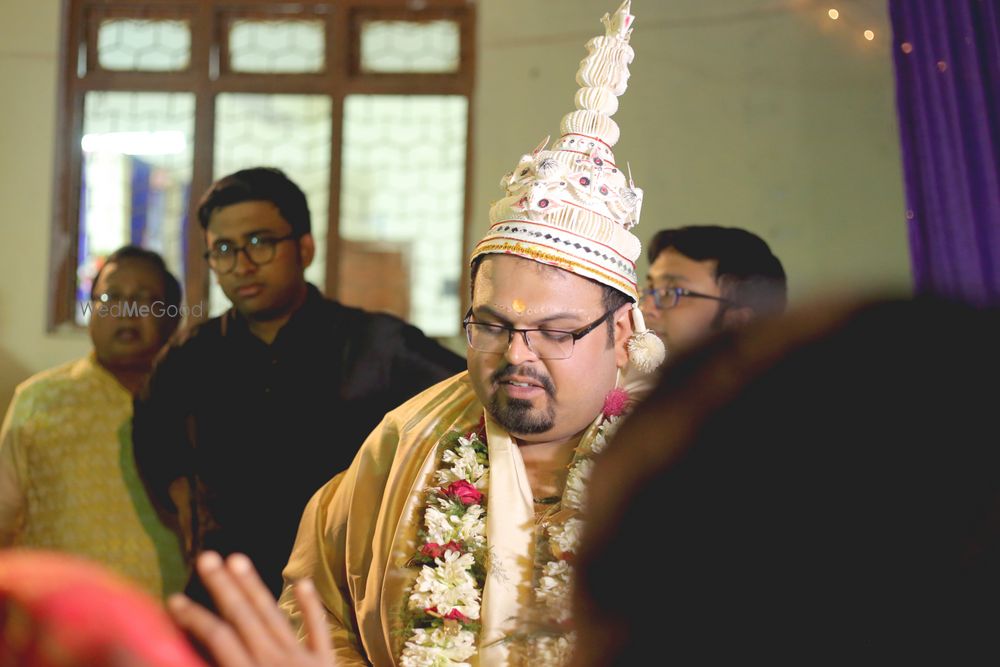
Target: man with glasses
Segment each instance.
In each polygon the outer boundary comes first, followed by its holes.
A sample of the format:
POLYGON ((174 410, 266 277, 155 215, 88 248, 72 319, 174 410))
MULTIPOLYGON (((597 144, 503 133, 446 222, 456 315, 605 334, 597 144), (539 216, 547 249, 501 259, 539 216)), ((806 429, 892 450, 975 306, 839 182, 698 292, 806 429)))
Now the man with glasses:
POLYGON ((465 319, 468 372, 434 386, 389 413, 365 442, 350 468, 320 489, 307 506, 288 567, 281 604, 311 640, 298 644, 287 622, 268 605, 246 559, 206 554, 196 564, 223 613, 220 619, 179 596, 169 603, 180 624, 206 643, 219 664, 404 665, 476 664, 480 666, 565 664, 573 644, 569 599, 592 459, 605 447, 627 405, 638 399, 663 353, 659 339, 642 325, 634 265, 642 246, 631 230, 638 221, 642 193, 617 166, 612 151, 619 131, 610 116, 627 81, 632 17, 626 0, 613 17, 605 16, 606 34, 591 41, 577 79, 589 85, 575 97, 578 108, 563 119, 562 136, 547 150, 544 142, 503 179, 505 195, 490 208, 490 229, 471 253, 471 308, 465 319), (313 585, 291 585, 307 577, 313 585))
POLYGON ((670 353, 682 352, 715 331, 742 326, 759 317, 784 312, 787 301, 786 275, 781 263, 764 240, 745 229, 714 226, 689 226, 658 231, 652 238, 647 253, 650 264, 647 276, 647 287, 642 293, 641 305, 646 322, 664 341, 670 353))
POLYGON ((157 253, 134 246, 125 246, 108 255, 94 279, 89 300, 79 303, 82 313, 89 316, 88 327, 94 350, 85 357, 38 374, 18 386, 0 434, 0 545, 59 550, 100 562, 159 598, 183 587, 186 571, 178 538, 160 519, 143 490, 132 461, 129 423, 132 416, 133 394, 141 388, 156 356, 178 325, 181 287, 157 253))
MULTIPOLYGON (((274 594, 281 590, 281 570, 287 560, 303 508, 314 491, 336 473, 348 467, 363 439, 388 411, 420 391, 464 368, 462 359, 398 318, 347 307, 324 297, 303 275, 316 253, 305 194, 282 171, 270 168, 251 168, 221 178, 204 196, 197 211, 208 249, 204 256, 233 306, 228 312, 193 329, 170 347, 136 403, 134 425, 136 459, 151 496, 162 510, 176 521, 191 557, 204 549, 249 554, 274 594)), ((187 590, 198 599, 207 599, 194 577, 187 590)))

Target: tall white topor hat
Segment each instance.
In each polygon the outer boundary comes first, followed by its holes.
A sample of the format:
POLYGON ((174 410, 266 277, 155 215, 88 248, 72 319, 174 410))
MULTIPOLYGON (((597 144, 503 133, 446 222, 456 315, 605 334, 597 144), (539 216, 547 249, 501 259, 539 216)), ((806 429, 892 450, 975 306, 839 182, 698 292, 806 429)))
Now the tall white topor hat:
MULTIPOLYGON (((621 133, 612 116, 618 110, 618 97, 625 92, 634 51, 629 44, 634 18, 630 13, 631 0, 624 0, 614 14, 602 17, 606 34, 592 38, 586 45, 589 54, 582 60, 575 80, 581 87, 575 95, 575 109, 562 118, 559 137, 550 148, 547 138, 532 153, 523 156, 514 171, 505 175, 500 183, 506 195, 491 206, 489 231, 474 249, 470 260, 491 253, 512 254, 549 264, 609 286, 625 294, 635 305, 638 301, 636 261, 641 251, 641 241, 630 231, 639 221, 644 192, 634 185, 629 168, 618 163, 612 151, 621 133)), ((658 366, 665 354, 661 341, 645 327, 637 305, 632 310, 635 333, 629 342, 630 360, 641 371, 648 372, 658 366)))

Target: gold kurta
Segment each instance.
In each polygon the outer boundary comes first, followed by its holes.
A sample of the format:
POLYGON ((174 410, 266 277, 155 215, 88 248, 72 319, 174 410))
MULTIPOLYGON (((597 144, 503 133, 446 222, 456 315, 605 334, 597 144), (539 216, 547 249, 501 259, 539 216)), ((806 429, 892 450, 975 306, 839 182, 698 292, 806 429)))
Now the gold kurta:
POLYGON ((64 551, 93 559, 128 577, 157 597, 180 590, 187 576, 178 538, 162 524, 147 497, 135 470, 131 440, 132 396, 92 355, 38 374, 18 386, 0 432, 0 545, 11 540, 15 546, 64 551))
POLYGON ((385 419, 365 441, 350 468, 327 483, 312 498, 305 509, 293 551, 284 572, 286 583, 280 606, 298 622, 299 612, 288 583, 305 576, 311 577, 325 605, 338 665, 396 665, 404 640, 399 630, 408 591, 417 572, 405 564, 418 548, 417 533, 421 525, 425 500, 422 490, 431 484, 431 476, 438 466, 437 445, 450 430, 475 431, 484 410, 475 395, 465 372, 426 390, 386 415, 385 419))
MULTIPOLYGON (((475 395, 466 372, 430 388, 388 414, 366 441, 349 469, 332 479, 314 495, 305 509, 291 557, 283 573, 286 584, 279 604, 301 627, 301 616, 289 584, 302 577, 311 577, 324 603, 338 665, 397 666, 406 638, 402 630, 403 612, 418 569, 406 564, 418 549, 426 500, 425 489, 434 485, 432 475, 441 466, 439 444, 450 430, 468 434, 485 418, 489 463, 488 504, 486 534, 490 557, 483 591, 478 653, 469 662, 480 667, 499 667, 512 661, 502 640, 518 630, 516 625, 533 603, 536 523, 530 486, 518 447, 504 430, 490 419, 475 395)), ((649 379, 641 376, 624 383, 634 399, 648 391, 649 379)), ((581 442, 592 442, 603 416, 599 415, 581 437, 581 442)))

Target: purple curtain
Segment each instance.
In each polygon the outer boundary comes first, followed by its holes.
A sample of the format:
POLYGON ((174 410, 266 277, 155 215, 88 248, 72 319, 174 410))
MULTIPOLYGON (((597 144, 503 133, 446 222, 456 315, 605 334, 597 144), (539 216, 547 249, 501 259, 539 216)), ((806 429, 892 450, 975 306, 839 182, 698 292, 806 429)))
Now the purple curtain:
POLYGON ((890 0, 897 101, 907 204, 906 214, 916 291, 932 292, 982 305, 1000 304, 1000 0, 890 0))

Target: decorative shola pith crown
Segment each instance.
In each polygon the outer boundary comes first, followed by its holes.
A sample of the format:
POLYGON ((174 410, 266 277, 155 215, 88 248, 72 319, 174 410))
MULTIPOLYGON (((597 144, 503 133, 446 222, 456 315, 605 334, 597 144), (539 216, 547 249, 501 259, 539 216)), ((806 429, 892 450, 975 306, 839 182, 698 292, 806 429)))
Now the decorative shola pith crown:
POLYGON ((634 51, 629 43, 634 17, 629 13, 631 0, 625 0, 613 16, 602 17, 607 34, 595 37, 587 43, 588 56, 582 60, 575 80, 581 87, 575 97, 576 109, 562 118, 560 138, 547 150, 548 138, 529 154, 522 157, 515 170, 503 176, 501 184, 506 196, 491 205, 489 231, 473 251, 473 258, 486 253, 511 253, 553 265, 609 285, 636 301, 638 297, 635 264, 642 248, 638 239, 629 230, 639 222, 643 193, 633 183, 627 167, 620 166, 611 150, 620 137, 619 127, 611 117, 618 109, 618 97, 625 92, 634 51))
MULTIPOLYGON (((606 34, 592 38, 586 45, 588 54, 581 62, 575 80, 580 87, 575 96, 575 110, 562 117, 559 139, 550 147, 548 137, 530 154, 522 156, 516 168, 500 181, 506 195, 490 207, 490 229, 474 249, 470 260, 491 253, 513 254, 564 269, 621 291, 637 305, 638 297, 635 263, 641 252, 641 241, 630 231, 639 221, 644 191, 634 185, 629 167, 619 165, 612 151, 620 136, 620 129, 611 116, 618 110, 618 97, 625 93, 634 52, 629 44, 634 18, 630 13, 631 0, 624 0, 614 14, 602 17, 606 34)), ((663 361, 665 353, 660 339, 646 329, 637 306, 631 311, 635 332, 629 342, 630 359, 642 372, 649 372, 663 361)))

